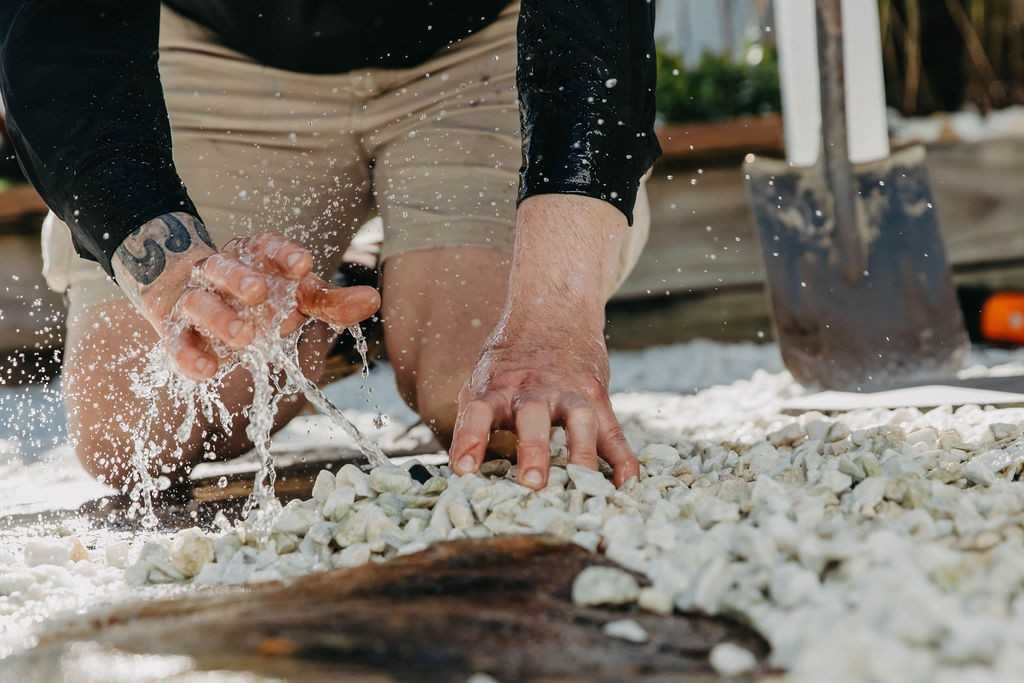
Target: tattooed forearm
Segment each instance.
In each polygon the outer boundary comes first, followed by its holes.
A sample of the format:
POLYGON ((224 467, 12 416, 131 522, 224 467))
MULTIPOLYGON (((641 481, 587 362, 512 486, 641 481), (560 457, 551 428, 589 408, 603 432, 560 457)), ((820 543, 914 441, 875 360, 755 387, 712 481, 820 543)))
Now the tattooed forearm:
POLYGON ((201 220, 180 212, 179 214, 166 214, 149 221, 130 234, 118 248, 115 254, 115 272, 121 282, 123 271, 141 286, 149 285, 164 272, 168 259, 168 252, 175 254, 183 253, 196 245, 196 240, 213 249, 213 244, 201 220))

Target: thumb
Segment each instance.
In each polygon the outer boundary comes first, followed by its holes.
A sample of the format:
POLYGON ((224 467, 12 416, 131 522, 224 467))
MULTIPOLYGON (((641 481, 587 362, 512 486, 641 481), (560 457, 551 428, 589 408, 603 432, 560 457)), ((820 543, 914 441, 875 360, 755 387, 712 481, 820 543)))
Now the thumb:
POLYGON ((300 284, 297 296, 298 309, 304 315, 321 320, 335 327, 348 327, 368 318, 379 310, 381 302, 380 294, 373 288, 367 286, 339 287, 332 286, 314 276, 307 276, 300 284))

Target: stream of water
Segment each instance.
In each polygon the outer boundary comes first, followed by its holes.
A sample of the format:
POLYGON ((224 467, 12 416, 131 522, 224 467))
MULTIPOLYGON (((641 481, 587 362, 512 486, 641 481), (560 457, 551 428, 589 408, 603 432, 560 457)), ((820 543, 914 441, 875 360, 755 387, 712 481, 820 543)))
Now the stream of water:
MULTIPOLYGON (((252 492, 243 507, 243 518, 256 514, 254 527, 268 532, 280 507, 275 494, 276 475, 270 450, 270 439, 278 406, 284 397, 300 393, 322 413, 330 417, 357 445, 372 466, 388 463, 386 455, 351 422, 301 370, 298 347, 305 324, 286 336, 277 334, 295 302, 297 283, 273 278, 266 303, 243 311, 243 317, 253 323, 258 332, 254 341, 242 351, 234 351, 214 341, 212 350, 223 360, 216 376, 204 382, 196 382, 178 373, 168 352, 167 342, 162 341, 149 352, 143 372, 133 376, 132 391, 150 406, 141 424, 122 424, 122 428, 132 436, 133 450, 131 461, 137 481, 130 494, 133 504, 129 514, 140 514, 144 526, 156 526, 154 503, 160 491, 171 484, 165 477, 153 477, 152 463, 162 447, 152 437, 159 424, 158 399, 169 395, 174 406, 183 410, 184 418, 175 432, 176 449, 172 456, 181 457, 180 444, 189 439, 200 413, 209 423, 216 417, 225 431, 230 429, 232 414, 219 396, 226 376, 241 367, 252 376, 252 401, 243 412, 247 420, 246 433, 258 457, 259 465, 252 492)), ((367 344, 357 324, 347 330, 355 339, 362 362, 362 385, 369 404, 367 344)), ((207 288, 207 284, 199 274, 194 274, 191 286, 207 288)), ((175 339, 185 323, 179 323, 163 339, 175 339)), ((378 410, 378 424, 384 424, 378 410)))

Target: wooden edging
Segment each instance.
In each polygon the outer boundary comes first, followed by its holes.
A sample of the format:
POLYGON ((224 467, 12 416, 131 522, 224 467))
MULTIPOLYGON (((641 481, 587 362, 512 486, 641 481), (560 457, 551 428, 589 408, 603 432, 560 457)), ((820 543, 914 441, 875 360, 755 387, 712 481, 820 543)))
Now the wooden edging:
POLYGON ((656 131, 665 158, 677 158, 697 155, 730 154, 753 152, 783 152, 783 127, 781 117, 777 114, 767 114, 760 116, 741 117, 722 121, 683 123, 665 123, 656 131))

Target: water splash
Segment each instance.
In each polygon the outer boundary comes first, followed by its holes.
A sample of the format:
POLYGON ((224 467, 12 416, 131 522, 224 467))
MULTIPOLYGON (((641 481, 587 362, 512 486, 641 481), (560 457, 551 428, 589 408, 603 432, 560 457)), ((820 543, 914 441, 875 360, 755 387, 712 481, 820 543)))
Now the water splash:
MULTIPOLYGON (((175 433, 177 448, 172 455, 181 458, 181 444, 189 438, 200 414, 210 423, 216 417, 225 431, 230 429, 232 417, 220 394, 227 376, 242 367, 252 377, 252 401, 242 412, 248 423, 245 431, 257 456, 259 465, 252 492, 243 508, 243 514, 257 530, 268 533, 280 506, 275 494, 276 475, 270 450, 270 438, 278 408, 283 398, 302 392, 310 403, 337 423, 354 442, 373 467, 388 463, 386 455, 351 422, 301 370, 298 343, 308 321, 283 338, 278 332, 294 306, 297 283, 271 277, 266 304, 241 310, 242 317, 253 323, 258 332, 252 344, 241 351, 234 351, 214 341, 213 350, 223 360, 217 373, 211 380, 196 382, 179 374, 171 361, 167 342, 162 340, 149 352, 144 370, 132 376, 132 391, 150 406, 141 425, 121 425, 132 435, 134 451, 131 460, 138 481, 130 496, 142 513, 144 526, 155 526, 156 519, 153 507, 159 488, 151 473, 152 462, 161 449, 149 436, 159 417, 157 413, 158 397, 170 396, 174 408, 183 411, 184 416, 175 433)), ((360 330, 356 339, 366 372, 366 344, 360 330)), ((210 289, 199 272, 193 274, 191 286, 210 289)), ((163 339, 174 339, 185 324, 180 323, 163 339)))
POLYGON ((374 427, 379 430, 388 424, 388 418, 381 409, 379 404, 373 398, 373 390, 369 383, 368 343, 359 324, 345 328, 355 341, 357 351, 361 360, 361 368, 360 372, 361 382, 361 389, 365 396, 367 405, 376 414, 373 421, 374 427))

